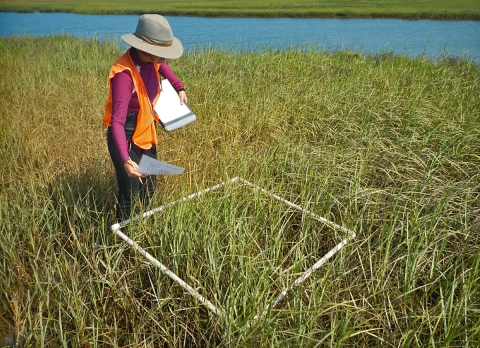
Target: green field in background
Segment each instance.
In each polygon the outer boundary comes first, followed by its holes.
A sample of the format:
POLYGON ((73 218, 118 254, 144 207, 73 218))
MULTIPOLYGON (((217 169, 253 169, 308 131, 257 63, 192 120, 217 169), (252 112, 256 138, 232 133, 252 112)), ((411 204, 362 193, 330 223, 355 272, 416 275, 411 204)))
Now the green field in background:
POLYGON ((322 0, 315 1, 307 0, 243 1, 238 0, 216 1, 192 0, 168 0, 159 2, 154 0, 141 0, 133 2, 124 0, 114 1, 80 0, 51 1, 33 0, 10 0, 0 2, 0 11, 7 12, 29 12, 33 11, 52 12, 65 12, 99 14, 127 14, 158 13, 166 15, 255 17, 376 17, 450 19, 480 19, 480 0, 422 0, 418 1, 404 0, 362 0, 358 1, 348 0, 340 0, 336 1, 322 0))

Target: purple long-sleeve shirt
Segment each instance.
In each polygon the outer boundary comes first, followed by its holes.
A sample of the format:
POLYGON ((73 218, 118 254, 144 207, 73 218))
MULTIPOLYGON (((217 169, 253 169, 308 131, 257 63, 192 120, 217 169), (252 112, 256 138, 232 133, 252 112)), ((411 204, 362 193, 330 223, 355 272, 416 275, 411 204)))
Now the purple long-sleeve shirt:
MULTIPOLYGON (((118 73, 111 79, 112 97, 112 111, 111 128, 112 136, 123 162, 128 161, 128 145, 124 128, 127 115, 139 110, 139 104, 137 92, 135 90, 133 80, 127 69, 125 71, 118 73)), ((154 64, 149 62, 147 63, 141 61, 134 49, 130 49, 130 55, 140 74, 151 102, 153 102, 158 89, 158 82, 157 75, 154 68, 154 64)), ((159 74, 169 81, 177 92, 184 90, 183 84, 176 76, 165 61, 160 65, 159 74)))

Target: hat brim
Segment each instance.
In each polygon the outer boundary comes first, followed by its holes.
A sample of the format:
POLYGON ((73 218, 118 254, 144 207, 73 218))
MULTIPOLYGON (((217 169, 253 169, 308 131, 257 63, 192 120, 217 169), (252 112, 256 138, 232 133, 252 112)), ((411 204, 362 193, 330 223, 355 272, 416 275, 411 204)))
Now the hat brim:
POLYGON ((169 46, 161 46, 153 44, 148 43, 140 39, 133 34, 127 34, 120 37, 124 42, 133 47, 156 56, 168 59, 177 59, 183 55, 183 46, 179 39, 173 36, 173 43, 169 46))

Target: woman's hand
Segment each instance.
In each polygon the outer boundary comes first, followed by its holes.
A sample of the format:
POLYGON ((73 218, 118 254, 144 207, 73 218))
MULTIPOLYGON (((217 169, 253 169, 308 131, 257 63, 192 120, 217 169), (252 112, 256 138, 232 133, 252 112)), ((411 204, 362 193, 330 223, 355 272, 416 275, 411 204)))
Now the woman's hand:
POLYGON ((179 91, 178 93, 180 101, 181 106, 183 103, 187 103, 188 102, 187 98, 186 93, 183 89, 183 91, 179 91))
POLYGON ((142 174, 138 172, 138 167, 137 163, 136 163, 130 159, 124 163, 124 168, 127 173, 128 176, 134 178, 136 177, 140 179, 141 182, 141 180, 140 178, 148 176, 146 174, 142 174))

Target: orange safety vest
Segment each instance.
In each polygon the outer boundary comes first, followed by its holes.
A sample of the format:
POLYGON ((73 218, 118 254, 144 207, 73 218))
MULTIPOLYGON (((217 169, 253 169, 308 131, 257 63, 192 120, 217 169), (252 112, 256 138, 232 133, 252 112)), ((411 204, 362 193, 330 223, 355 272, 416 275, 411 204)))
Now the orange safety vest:
MULTIPOLYGON (((110 87, 108 99, 105 105, 105 113, 103 119, 103 123, 107 126, 111 126, 112 110, 112 89, 110 83, 111 79, 118 73, 128 69, 133 80, 134 86, 137 93, 140 106, 137 121, 136 128, 133 135, 132 140, 136 145, 143 149, 150 149, 153 144, 157 145, 157 138, 154 120, 158 121, 159 120, 158 116, 154 110, 147 93, 142 79, 130 55, 130 49, 128 49, 113 65, 110 71, 108 79, 108 83, 110 87)), ((155 63, 155 70, 159 79, 158 72, 160 65, 155 63)), ((160 86, 159 88, 153 104, 156 102, 160 94, 160 86)))

